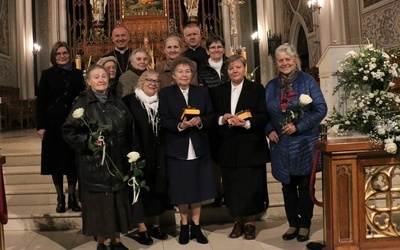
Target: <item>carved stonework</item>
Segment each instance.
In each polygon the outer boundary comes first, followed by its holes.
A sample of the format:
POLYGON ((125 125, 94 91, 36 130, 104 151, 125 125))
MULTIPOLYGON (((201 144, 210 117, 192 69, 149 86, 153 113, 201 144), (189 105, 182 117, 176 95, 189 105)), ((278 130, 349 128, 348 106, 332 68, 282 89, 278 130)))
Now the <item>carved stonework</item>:
POLYGON ((315 35, 312 35, 314 36, 309 37, 309 50, 308 48, 309 56, 309 67, 315 66, 318 62, 319 58, 318 51, 319 47, 319 43, 315 35))
POLYGON ((11 69, 11 63, 9 59, 5 59, 0 57, 0 82, 2 86, 12 86, 11 81, 12 83, 12 77, 10 69, 11 69))
POLYGON ((367 12, 362 15, 362 33, 364 39, 368 39, 369 41, 377 44, 382 47, 387 48, 395 48, 399 46, 400 42, 400 1, 394 1, 393 3, 378 7, 367 12))

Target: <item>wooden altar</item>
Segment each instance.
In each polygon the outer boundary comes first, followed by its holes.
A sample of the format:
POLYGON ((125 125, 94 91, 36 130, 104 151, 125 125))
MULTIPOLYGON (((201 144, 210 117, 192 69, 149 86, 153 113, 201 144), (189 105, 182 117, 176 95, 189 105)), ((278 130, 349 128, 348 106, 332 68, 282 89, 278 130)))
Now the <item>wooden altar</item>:
POLYGON ((324 236, 326 249, 344 249, 348 250, 359 249, 400 249, 400 243, 400 162, 380 148, 371 144, 368 138, 351 138, 330 138, 315 143, 316 148, 320 150, 323 158, 323 192, 324 214, 324 236))

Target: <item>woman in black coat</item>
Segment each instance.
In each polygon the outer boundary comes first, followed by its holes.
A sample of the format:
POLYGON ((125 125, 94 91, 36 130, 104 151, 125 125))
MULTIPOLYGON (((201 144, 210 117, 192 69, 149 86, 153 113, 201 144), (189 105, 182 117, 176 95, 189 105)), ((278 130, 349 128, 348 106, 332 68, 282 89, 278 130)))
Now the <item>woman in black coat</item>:
POLYGON ((138 224, 138 229, 139 233, 138 242, 145 245, 150 245, 154 242, 151 237, 158 239, 164 240, 168 238, 167 234, 163 232, 159 226, 159 217, 165 210, 167 202, 167 191, 164 147, 160 127, 160 119, 158 111, 158 92, 160 85, 159 75, 154 69, 148 69, 139 78, 133 94, 128 95, 122 98, 132 113, 134 119, 136 131, 140 144, 142 158, 146 161, 146 166, 143 170, 145 183, 149 187, 149 191, 142 189, 140 193, 138 201, 133 206, 133 212, 134 222, 138 224), (151 227, 148 231, 144 222, 146 218, 151 227))
POLYGON ((266 164, 269 160, 267 141, 264 132, 264 128, 268 121, 264 96, 264 89, 261 84, 248 81, 245 77, 246 60, 238 55, 228 57, 226 64, 230 81, 217 87, 213 96, 214 109, 218 116, 216 161, 221 167, 224 195, 228 210, 230 214, 236 221, 232 231, 229 236, 231 238, 237 238, 244 234, 244 238, 248 240, 255 239, 255 216, 264 211, 268 205, 268 198, 266 178, 266 164), (238 115, 241 111, 247 111, 251 113, 251 117, 247 119, 238 115))
POLYGON ((41 175, 52 175, 53 182, 57 193, 57 202, 56 212, 61 213, 66 212, 65 203, 65 197, 63 193, 63 175, 67 175, 68 185, 68 208, 76 212, 81 211, 75 197, 75 191, 77 180, 77 175, 74 151, 67 145, 62 137, 61 127, 70 111, 73 101, 85 87, 83 75, 81 71, 74 68, 71 63, 72 59, 70 47, 65 42, 59 41, 53 45, 50 54, 50 60, 53 66, 43 72, 39 83, 37 95, 37 133, 42 140, 41 165, 41 175))
POLYGON ((78 99, 73 107, 73 111, 68 117, 63 126, 63 136, 67 143, 76 150, 78 157, 79 175, 81 186, 81 194, 83 233, 90 236, 96 236, 98 245, 97 249, 106 250, 105 239, 111 239, 111 249, 127 249, 121 242, 120 233, 126 233, 134 228, 131 218, 131 209, 129 199, 129 192, 127 183, 123 181, 123 177, 127 174, 130 168, 127 155, 134 144, 134 131, 132 115, 121 99, 115 97, 108 88, 109 77, 105 68, 99 65, 93 65, 87 72, 87 82, 90 87, 85 94, 78 99), (99 126, 104 125, 108 128, 101 134, 103 138, 96 136, 92 136, 88 127, 78 118, 82 117, 87 121, 96 121, 97 125, 91 124, 91 131, 97 131, 99 126), (99 151, 93 150, 94 146, 99 147, 99 151))

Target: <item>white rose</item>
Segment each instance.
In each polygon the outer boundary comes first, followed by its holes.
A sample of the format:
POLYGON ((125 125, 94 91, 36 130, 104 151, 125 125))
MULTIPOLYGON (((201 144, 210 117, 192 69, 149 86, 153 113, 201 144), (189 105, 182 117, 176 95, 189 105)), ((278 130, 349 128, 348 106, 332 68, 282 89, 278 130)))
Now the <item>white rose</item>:
POLYGON ((312 99, 309 95, 303 94, 301 94, 299 98, 299 100, 302 105, 306 105, 312 103, 313 100, 312 99))
POLYGON ((79 108, 75 110, 74 111, 72 115, 73 118, 78 119, 82 118, 84 114, 84 110, 83 108, 79 108))
POLYGON ((389 87, 394 87, 395 85, 395 83, 394 82, 390 82, 389 85, 389 87))
POLYGON ((129 153, 128 153, 127 157, 129 158, 128 162, 131 163, 135 162, 140 158, 140 154, 138 152, 134 151, 133 151, 129 153))
POLYGON ((367 81, 368 79, 367 75, 366 77, 365 75, 363 78, 364 81, 367 81))
POLYGON ((377 131, 378 134, 380 135, 384 135, 386 132, 387 131, 383 128, 379 128, 377 131))
POLYGON ((389 142, 391 143, 386 143, 384 149, 387 152, 391 154, 396 154, 397 150, 397 144, 393 142, 389 142))

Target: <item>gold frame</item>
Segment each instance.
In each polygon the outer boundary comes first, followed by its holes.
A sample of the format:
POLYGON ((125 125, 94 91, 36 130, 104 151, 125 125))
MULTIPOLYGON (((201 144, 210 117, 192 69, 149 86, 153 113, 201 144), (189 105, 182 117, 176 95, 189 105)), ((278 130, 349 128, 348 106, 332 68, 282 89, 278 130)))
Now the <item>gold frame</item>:
POLYGON ((158 17, 167 17, 167 0, 141 0, 144 2, 153 2, 151 3, 140 3, 134 4, 129 0, 123 0, 122 3, 122 17, 123 19, 130 18, 144 18, 149 17, 153 18, 158 17))

